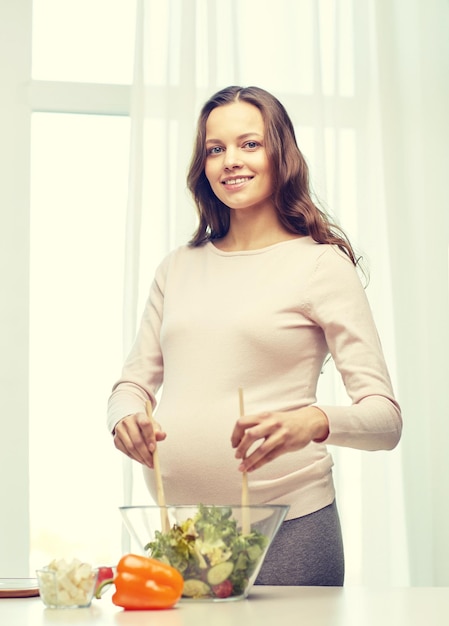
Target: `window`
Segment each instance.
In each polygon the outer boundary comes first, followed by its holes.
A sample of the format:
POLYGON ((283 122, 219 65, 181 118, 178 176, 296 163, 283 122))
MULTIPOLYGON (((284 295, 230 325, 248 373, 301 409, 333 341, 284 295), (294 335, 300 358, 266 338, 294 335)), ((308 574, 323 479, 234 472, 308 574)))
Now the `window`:
POLYGON ((111 552, 115 548, 117 555, 120 530, 117 507, 121 497, 121 465, 108 436, 105 425, 105 407, 111 384, 120 369, 123 272, 124 219, 126 206, 129 121, 125 118, 36 113, 32 120, 31 197, 30 354, 30 480, 31 564, 32 570, 50 561, 58 552, 91 561, 94 554, 97 562, 113 562, 111 552))
POLYGON ((33 0, 32 73, 35 80, 89 83, 130 84, 132 79, 134 51, 135 2, 123 0, 77 0, 33 0))
POLYGON ((83 558, 96 564, 116 562, 120 551, 121 523, 118 507, 122 502, 122 459, 112 446, 105 426, 106 402, 112 383, 120 371, 122 356, 122 308, 124 240, 127 197, 130 123, 123 106, 128 100, 115 86, 131 83, 134 40, 134 6, 127 0, 105 1, 34 0, 33 7, 33 61, 31 149, 30 246, 30 572, 57 557, 83 558))

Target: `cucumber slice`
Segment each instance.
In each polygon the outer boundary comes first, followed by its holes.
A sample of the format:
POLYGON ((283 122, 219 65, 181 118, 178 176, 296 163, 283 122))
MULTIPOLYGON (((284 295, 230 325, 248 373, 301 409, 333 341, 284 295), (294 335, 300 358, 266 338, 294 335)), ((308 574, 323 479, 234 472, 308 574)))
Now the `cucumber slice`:
POLYGON ((232 572, 234 567, 232 561, 225 561, 214 566, 210 568, 207 574, 207 579, 208 583, 212 586, 218 585, 228 579, 232 572))
POLYGON ((210 587, 204 582, 200 580, 196 579, 188 579, 184 581, 183 596, 193 598, 208 597, 212 595, 210 587))
POLYGON ((248 547, 247 552, 248 556, 251 561, 255 561, 259 559, 259 558, 262 554, 263 550, 260 546, 256 544, 248 547))

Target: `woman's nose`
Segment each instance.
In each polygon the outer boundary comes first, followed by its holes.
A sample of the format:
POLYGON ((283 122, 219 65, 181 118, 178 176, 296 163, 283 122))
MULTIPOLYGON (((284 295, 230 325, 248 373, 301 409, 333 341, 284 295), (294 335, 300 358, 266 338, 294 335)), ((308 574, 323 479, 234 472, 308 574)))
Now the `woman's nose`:
POLYGON ((237 154, 235 150, 228 149, 227 151, 226 149, 224 164, 225 169, 230 170, 241 167, 242 163, 237 154))

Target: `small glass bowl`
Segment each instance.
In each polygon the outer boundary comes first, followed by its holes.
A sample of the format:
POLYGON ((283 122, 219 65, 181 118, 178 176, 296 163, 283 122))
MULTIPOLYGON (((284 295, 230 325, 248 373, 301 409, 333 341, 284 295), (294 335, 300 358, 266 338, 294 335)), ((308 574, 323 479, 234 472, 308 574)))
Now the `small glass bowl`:
POLYGON ((98 576, 98 568, 92 569, 87 576, 81 578, 75 581, 63 572, 53 570, 48 568, 36 570, 39 589, 39 594, 45 606, 52 609, 73 608, 86 608, 90 606, 95 592, 98 576))

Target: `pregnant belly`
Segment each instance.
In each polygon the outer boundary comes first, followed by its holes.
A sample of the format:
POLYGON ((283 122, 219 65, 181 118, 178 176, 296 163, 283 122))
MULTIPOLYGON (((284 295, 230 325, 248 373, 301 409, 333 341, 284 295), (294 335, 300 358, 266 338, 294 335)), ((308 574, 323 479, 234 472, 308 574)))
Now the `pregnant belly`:
MULTIPOLYGON (((159 444, 159 453, 162 477, 167 504, 238 504, 240 499, 241 482, 242 478, 238 469, 239 461, 234 457, 235 451, 231 448, 230 435, 225 437, 214 434, 211 436, 204 432, 202 433, 177 435, 169 434, 166 440, 159 444)), ((156 500, 156 488, 153 470, 144 468, 144 477, 153 499, 156 500)))

